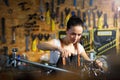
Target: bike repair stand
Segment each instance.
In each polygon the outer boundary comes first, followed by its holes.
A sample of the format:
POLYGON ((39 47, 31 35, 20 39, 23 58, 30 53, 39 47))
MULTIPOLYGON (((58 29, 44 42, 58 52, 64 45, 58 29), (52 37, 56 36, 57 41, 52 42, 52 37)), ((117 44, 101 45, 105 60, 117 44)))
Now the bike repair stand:
POLYGON ((90 54, 90 58, 92 62, 91 63, 92 65, 90 67, 90 73, 95 73, 94 74, 94 76, 97 76, 97 74, 94 69, 94 62, 96 55, 95 57, 96 52, 92 50, 89 54, 90 54), (92 72, 92 71, 93 71, 94 72, 92 72))
POLYGON ((15 68, 17 65, 16 56, 16 52, 19 50, 17 48, 13 48, 12 51, 12 59, 13 57, 12 63, 15 68))

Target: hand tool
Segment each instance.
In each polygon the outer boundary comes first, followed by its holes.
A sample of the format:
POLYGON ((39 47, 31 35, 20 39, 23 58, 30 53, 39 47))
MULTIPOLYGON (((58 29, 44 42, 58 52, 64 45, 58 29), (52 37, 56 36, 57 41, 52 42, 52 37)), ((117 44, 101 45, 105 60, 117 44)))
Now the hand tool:
POLYGON ((76 9, 77 5, 77 0, 73 0, 73 5, 76 9))
POLYGON ((1 33, 2 31, 1 35, 2 33, 1 38, 2 43, 6 43, 6 32, 5 34, 6 29, 5 22, 5 18, 3 16, 1 19, 1 27, 2 30, 1 33))
POLYGON ((60 7, 56 7, 56 23, 59 23, 60 21, 60 7))
POLYGON ((61 3, 64 4, 65 2, 65 0, 61 0, 61 3))
POLYGON ((37 51, 37 37, 36 39, 37 35, 31 34, 32 40, 32 46, 31 44, 32 51, 37 51))
POLYGON ((55 20, 56 14, 54 8, 54 0, 52 0, 51 5, 51 29, 53 32, 56 28, 55 27, 55 20))
POLYGON ((47 24, 50 24, 50 11, 49 7, 50 7, 48 2, 46 2, 46 19, 45 19, 47 24))
POLYGON ((57 0, 57 5, 60 6, 61 2, 61 0, 57 0))
MULTIPOLYGON (((41 42, 44 37, 45 36, 41 33, 40 33, 37 35, 38 39, 38 44, 41 42)), ((39 52, 41 53, 45 52, 44 51, 40 49, 39 52)))
POLYGON ((10 0, 3 0, 6 6, 9 7, 10 6, 9 1, 10 0))
POLYGON ((112 8, 111 9, 113 13, 115 10, 115 1, 112 1, 112 8))
POLYGON ((104 13, 104 21, 103 28, 108 28, 109 27, 107 21, 107 13, 104 13))
POLYGON ((82 4, 81 5, 82 9, 84 9, 84 4, 85 4, 84 0, 82 0, 82 4))
POLYGON ((92 12, 93 20, 93 28, 96 29, 97 29, 96 22, 96 16, 95 12, 92 12))
POLYGON ((70 8, 67 8, 66 6, 65 11, 65 16, 66 14, 65 19, 65 26, 66 26, 69 19, 71 15, 70 12, 70 8))
POLYGON ((86 23, 86 12, 83 12, 82 15, 83 22, 84 30, 85 28, 88 32, 88 27, 86 23))
POLYGON ((43 21, 45 20, 45 16, 42 14, 45 12, 44 9, 43 3, 44 5, 43 0, 40 0, 40 9, 39 7, 40 11, 39 9, 40 13, 40 20, 43 21))
POLYGON ((76 15, 75 11, 71 11, 71 16, 76 16, 76 15))
POLYGON ((77 11, 77 15, 80 19, 81 17, 81 12, 79 8, 77 11))
POLYGON ((26 11, 30 9, 31 8, 26 8, 25 5, 29 3, 26 2, 21 2, 17 5, 21 7, 21 10, 26 11))
POLYGON ((34 19, 36 19, 37 15, 37 13, 33 13, 35 14, 28 14, 28 21, 34 19))
POLYGON ((61 16, 59 28, 62 29, 60 28, 64 28, 64 14, 65 13, 61 12, 61 16))
POLYGON ((90 0, 89 2, 89 6, 93 6, 93 1, 95 0, 90 0))
POLYGON ((98 29, 102 29, 102 23, 103 25, 102 21, 102 17, 101 17, 103 12, 98 10, 97 13, 98 19, 97 23, 98 29))
POLYGON ((47 40, 50 38, 50 34, 44 34, 44 39, 47 40))
POLYGON ((88 19, 88 27, 91 27, 91 11, 89 10, 87 11, 88 19))
POLYGON ((39 33, 38 35, 38 39, 41 41, 43 38, 43 34, 39 33))
POLYGON ((17 28, 13 27, 12 28, 12 39, 11 43, 14 44, 16 41, 16 34, 15 29, 17 28))
POLYGON ((26 52, 30 50, 29 48, 30 38, 30 30, 27 30, 27 33, 25 35, 25 45, 26 43, 25 47, 26 46, 25 50, 26 52))
POLYGON ((115 12, 114 13, 113 21, 114 19, 113 24, 114 27, 118 27, 118 14, 119 13, 115 12))

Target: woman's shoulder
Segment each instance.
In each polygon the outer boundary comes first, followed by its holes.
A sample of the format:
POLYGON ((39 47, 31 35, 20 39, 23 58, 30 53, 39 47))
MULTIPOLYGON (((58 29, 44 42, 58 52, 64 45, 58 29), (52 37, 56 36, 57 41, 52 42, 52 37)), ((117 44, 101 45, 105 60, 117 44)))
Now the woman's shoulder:
POLYGON ((54 42, 60 42, 60 39, 53 39, 54 42))
POLYGON ((59 47, 61 45, 60 40, 61 39, 53 39, 54 44, 58 45, 59 47))
POLYGON ((80 47, 82 47, 84 46, 80 43, 78 43, 79 48, 80 47))

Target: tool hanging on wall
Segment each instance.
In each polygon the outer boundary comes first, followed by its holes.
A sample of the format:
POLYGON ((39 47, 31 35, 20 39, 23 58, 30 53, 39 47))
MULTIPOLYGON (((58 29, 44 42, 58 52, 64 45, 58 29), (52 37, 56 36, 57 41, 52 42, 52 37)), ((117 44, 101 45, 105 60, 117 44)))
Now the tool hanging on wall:
POLYGON ((51 16, 51 31, 55 31, 56 30, 55 27, 56 27, 55 24, 55 15, 54 12, 51 16))
POLYGON ((18 5, 18 7, 19 5, 22 11, 26 11, 30 9, 31 8, 26 8, 25 5, 29 3, 26 2, 20 2, 18 5))
POLYGON ((102 29, 103 25, 102 27, 102 17, 101 17, 103 12, 98 10, 97 13, 98 19, 97 23, 98 29, 102 29))
POLYGON ((9 9, 8 12, 9 15, 11 20, 11 27, 12 25, 11 29, 11 33, 12 31, 11 36, 11 44, 14 44, 16 41, 16 32, 15 31, 17 27, 18 29, 18 26, 13 26, 15 25, 15 21, 13 15, 13 9, 9 9))
POLYGON ((3 0, 6 6, 9 7, 10 6, 9 1, 10 0, 3 0))
POLYGON ((44 34, 44 39, 47 40, 50 38, 50 34, 44 34))
POLYGON ((6 29, 5 22, 5 18, 3 16, 1 19, 1 27, 2 30, 1 33, 2 31, 1 35, 2 33, 1 38, 2 43, 6 43, 6 32, 5 34, 6 29))
POLYGON ((56 7, 56 23, 59 23, 60 21, 60 7, 56 7))
POLYGON ((108 14, 104 13, 104 21, 103 28, 108 28, 109 27, 107 21, 107 15, 108 14))
POLYGON ((83 1, 85 0, 82 0, 81 4, 82 2, 81 6, 83 10, 84 8, 85 2, 83 1))
POLYGON ((60 28, 64 28, 64 13, 62 11, 61 14, 60 24, 59 28, 62 29, 60 28))
POLYGON ((57 0, 57 6, 60 6, 61 2, 61 0, 57 0))
POLYGON ((61 3, 64 4, 65 2, 65 0, 61 0, 61 3))
POLYGON ((40 19, 41 21, 45 21, 45 16, 43 15, 44 11, 44 8, 43 3, 44 5, 43 0, 39 0, 40 2, 40 9, 39 7, 40 15, 40 19))
POLYGON ((77 0, 73 0, 73 5, 76 9, 77 5, 77 0))
POLYGON ((32 28, 35 27, 33 28, 37 27, 36 28, 40 27, 36 25, 36 21, 31 21, 33 22, 28 22, 23 24, 23 27, 26 28, 32 28))
POLYGON ((83 21, 83 25, 85 30, 88 31, 88 27, 86 23, 86 12, 83 12, 82 15, 83 19, 82 17, 83 21))
POLYGON ((58 24, 60 21, 60 8, 61 0, 57 0, 57 4, 56 11, 56 23, 58 24))
POLYGON ((50 7, 48 2, 46 2, 46 19, 45 19, 47 24, 50 24, 50 11, 49 7, 50 7))
POLYGON ((28 21, 32 20, 33 19, 37 19, 37 13, 33 13, 35 14, 28 14, 28 21))
POLYGON ((71 16, 76 16, 76 15, 75 11, 71 11, 71 16))
POLYGON ((88 19, 88 27, 91 27, 91 11, 89 10, 87 11, 88 19))
POLYGON ((52 0, 51 5, 51 14, 50 12, 51 16, 51 31, 55 31, 56 27, 55 29, 55 20, 56 14, 54 8, 54 0, 52 0))
POLYGON ((11 43, 14 44, 16 41, 16 34, 15 29, 17 28, 13 27, 12 28, 12 39, 11 43))
POLYGON ((77 15, 80 19, 81 17, 81 12, 79 8, 77 11, 77 15))
POLYGON ((113 21, 113 25, 114 27, 118 27, 118 13, 116 12, 114 12, 113 21))
POLYGON ((66 26, 69 19, 71 17, 70 8, 68 8, 66 7, 64 11, 65 11, 65 16, 66 14, 65 19, 65 23, 64 21, 65 26, 66 26))
MULTIPOLYGON (((45 36, 41 33, 40 33, 37 35, 38 39, 38 44, 41 42, 44 37, 45 36)), ((39 52, 42 53, 45 51, 39 49, 39 52)))
POLYGON ((93 6, 93 1, 95 0, 89 0, 89 6, 93 6))
POLYGON ((113 1, 112 4, 112 8, 111 9, 113 13, 115 10, 115 1, 113 1))
POLYGON ((43 37, 43 34, 39 33, 38 36, 39 41, 42 41, 43 37))
POLYGON ((25 50, 26 52, 30 50, 29 48, 30 38, 30 30, 27 30, 27 33, 25 35, 25 46, 26 46, 25 50))
POLYGON ((96 22, 96 16, 95 12, 92 12, 93 20, 93 28, 96 29, 97 29, 96 22))
POLYGON ((32 47, 31 45, 32 51, 37 51, 37 45, 36 47, 37 43, 37 35, 31 34, 32 42, 32 47))

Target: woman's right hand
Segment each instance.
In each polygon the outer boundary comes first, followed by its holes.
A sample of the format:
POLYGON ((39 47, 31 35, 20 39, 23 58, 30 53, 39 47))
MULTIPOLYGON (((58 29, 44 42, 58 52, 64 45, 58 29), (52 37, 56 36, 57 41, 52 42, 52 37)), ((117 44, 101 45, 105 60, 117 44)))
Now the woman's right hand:
POLYGON ((62 56, 62 57, 66 57, 71 56, 72 53, 68 50, 60 47, 58 49, 59 53, 60 52, 62 56))

